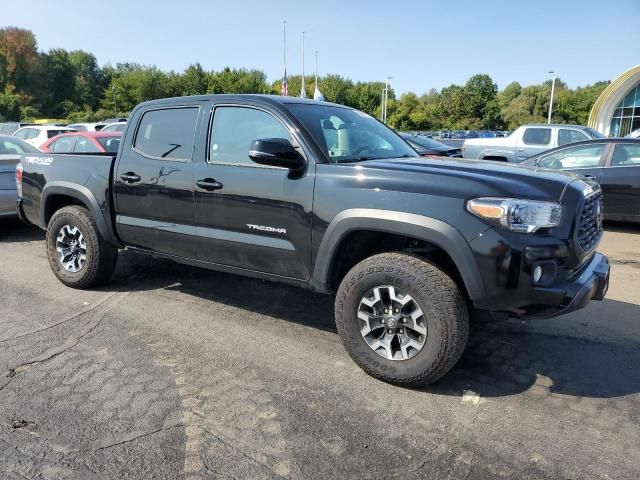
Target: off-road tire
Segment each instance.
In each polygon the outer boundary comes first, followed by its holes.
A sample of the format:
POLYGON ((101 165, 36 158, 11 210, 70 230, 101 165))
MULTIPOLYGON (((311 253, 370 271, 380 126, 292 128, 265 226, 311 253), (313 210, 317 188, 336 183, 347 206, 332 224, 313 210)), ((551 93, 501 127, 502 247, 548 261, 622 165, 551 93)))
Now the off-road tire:
POLYGON ((335 319, 338 331, 348 353, 365 372, 383 381, 409 387, 419 387, 435 382, 453 368, 461 356, 467 344, 469 329, 469 318, 465 299, 455 282, 437 266, 417 256, 401 253, 385 253, 370 257, 359 263, 348 272, 339 286, 335 304, 335 319), (428 331, 424 347, 414 356, 406 360, 391 360, 383 357, 370 348, 360 332, 360 322, 357 316, 358 307, 363 294, 379 285, 389 285, 402 289, 412 296, 423 311, 428 331))
POLYGON ((101 235, 94 219, 86 208, 74 205, 62 208, 54 213, 48 224, 46 234, 46 244, 49 263, 53 272, 62 283, 70 287, 78 289, 87 289, 105 284, 111 277, 116 266, 118 252, 117 248, 106 242, 101 235), (67 271, 60 263, 56 249, 56 238, 61 228, 66 225, 76 226, 82 233, 86 243, 86 261, 82 269, 77 272, 67 271))

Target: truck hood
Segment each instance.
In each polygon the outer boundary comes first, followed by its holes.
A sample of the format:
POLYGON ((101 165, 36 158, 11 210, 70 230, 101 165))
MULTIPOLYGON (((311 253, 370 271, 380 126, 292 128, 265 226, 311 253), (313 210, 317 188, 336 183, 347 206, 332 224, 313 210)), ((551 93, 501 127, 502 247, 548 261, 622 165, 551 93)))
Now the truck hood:
POLYGON ((372 174, 378 170, 386 170, 386 176, 395 183, 401 182, 398 188, 409 187, 413 190, 417 189, 425 192, 467 198, 474 196, 510 196, 522 198, 560 201, 566 186, 582 177, 574 173, 529 167, 499 162, 456 158, 431 159, 427 158, 396 158, 364 161, 358 164, 363 169, 370 169, 372 174))

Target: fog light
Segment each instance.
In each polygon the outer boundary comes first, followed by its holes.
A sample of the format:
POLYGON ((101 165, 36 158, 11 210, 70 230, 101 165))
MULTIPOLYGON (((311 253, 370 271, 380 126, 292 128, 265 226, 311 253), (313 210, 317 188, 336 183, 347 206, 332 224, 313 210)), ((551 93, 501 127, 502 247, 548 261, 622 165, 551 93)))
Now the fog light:
POLYGON ((539 282, 542 276, 543 272, 542 267, 538 265, 538 266, 535 267, 533 273, 533 277, 534 283, 535 283, 539 282))

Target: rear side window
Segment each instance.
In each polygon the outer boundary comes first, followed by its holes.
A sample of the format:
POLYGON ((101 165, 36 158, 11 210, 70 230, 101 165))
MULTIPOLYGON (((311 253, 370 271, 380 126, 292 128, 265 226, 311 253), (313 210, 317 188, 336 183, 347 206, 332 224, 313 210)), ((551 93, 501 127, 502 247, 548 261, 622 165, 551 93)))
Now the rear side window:
POLYGON ((93 153, 100 152, 100 150, 90 139, 83 137, 78 137, 75 146, 74 151, 80 153, 93 153))
POLYGON ((73 136, 67 137, 62 137, 56 140, 51 144, 49 148, 52 152, 57 153, 68 153, 73 152, 75 142, 77 137, 73 136))
POLYGON ((551 138, 551 129, 547 128, 527 128, 524 133, 523 138, 523 143, 530 145, 549 145, 551 138))
POLYGON ((117 153, 119 148, 121 137, 98 137, 98 141, 102 146, 106 152, 113 153, 117 153))
POLYGON ((581 132, 576 130, 566 129, 559 129, 558 138, 558 146, 560 146, 581 141, 587 140, 589 139, 585 134, 581 132))
POLYGON ((611 163, 611 166, 640 166, 640 145, 636 144, 616 144, 611 163))
POLYGON ((174 108, 146 111, 140 121, 134 142, 134 148, 139 152, 147 156, 160 159, 190 160, 193 154, 195 133, 199 109, 195 107, 186 107, 182 108, 174 108))
MULTIPOLYGON (((28 136, 25 138, 30 139, 32 139, 37 138, 40 134, 40 130, 36 129, 29 129, 28 136)), ((47 138, 52 138, 51 136, 47 138)))
POLYGON ((29 134, 30 129, 22 129, 24 130, 17 131, 15 134, 16 137, 24 140, 26 139, 28 134, 29 134))

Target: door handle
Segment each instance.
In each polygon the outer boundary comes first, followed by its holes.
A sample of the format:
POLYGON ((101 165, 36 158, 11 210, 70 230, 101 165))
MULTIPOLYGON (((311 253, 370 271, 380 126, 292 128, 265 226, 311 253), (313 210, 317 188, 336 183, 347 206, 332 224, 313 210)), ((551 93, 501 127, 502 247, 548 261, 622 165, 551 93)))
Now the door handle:
POLYGON ((197 187, 207 191, 213 191, 218 190, 223 188, 223 184, 219 182, 212 178, 206 178, 204 179, 198 180, 195 182, 197 187))
POLYGON ((126 183, 130 183, 128 184, 139 182, 141 179, 141 177, 133 172, 128 172, 126 173, 121 175, 120 178, 126 183))
POLYGON ((597 181, 599 180, 599 177, 593 175, 587 174, 585 174, 584 177, 587 177, 585 178, 597 181))

